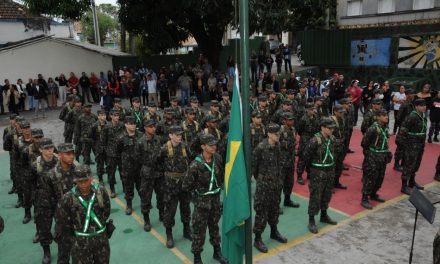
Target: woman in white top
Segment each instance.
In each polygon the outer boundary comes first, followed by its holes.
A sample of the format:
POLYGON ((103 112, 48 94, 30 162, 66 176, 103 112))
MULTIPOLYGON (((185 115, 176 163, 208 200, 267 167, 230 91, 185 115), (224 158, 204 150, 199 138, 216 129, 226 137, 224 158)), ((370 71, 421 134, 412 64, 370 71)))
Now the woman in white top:
POLYGON ((147 79, 148 97, 148 102, 153 102, 158 108, 157 86, 156 85, 157 83, 155 79, 154 80, 151 74, 147 74, 147 79))
MULTIPOLYGON (((394 113, 394 120, 396 120, 396 117, 402 103, 403 104, 405 102, 406 98, 405 91, 405 87, 402 85, 400 85, 399 90, 398 92, 394 92, 392 96, 393 107, 394 113)), ((394 124, 393 133, 396 134, 398 127, 397 122, 394 122, 394 124)))

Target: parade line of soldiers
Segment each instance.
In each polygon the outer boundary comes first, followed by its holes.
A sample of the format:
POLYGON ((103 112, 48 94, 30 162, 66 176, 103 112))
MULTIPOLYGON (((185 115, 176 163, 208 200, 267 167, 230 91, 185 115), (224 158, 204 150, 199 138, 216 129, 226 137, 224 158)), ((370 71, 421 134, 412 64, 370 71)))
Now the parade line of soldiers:
MULTIPOLYGON (((171 105, 160 114, 153 103, 142 109, 139 98, 133 98, 130 109, 123 108, 118 97, 111 111, 98 110, 94 115, 91 104, 82 105, 80 98, 70 95, 58 118, 64 121, 64 142, 55 147, 51 139, 45 137, 42 129, 32 129, 30 123, 19 116, 10 115, 10 125, 3 131, 4 149, 9 152, 13 186, 10 192, 18 195, 17 208, 24 207, 24 225, 31 221, 31 210, 33 205, 36 232, 33 243, 41 243, 43 251, 42 263, 51 263, 50 245, 54 239, 58 246, 58 263, 92 263, 109 263, 109 239, 115 228, 110 218, 110 199, 116 197, 115 184, 121 184, 126 202, 125 214, 132 215, 132 201, 136 191, 140 198, 145 232, 151 231, 150 213, 153 191, 156 195, 159 218, 166 230, 166 247, 174 248, 173 229, 177 207, 179 205, 184 238, 192 241, 191 251, 194 255, 194 263, 202 263, 201 255, 207 227, 214 250, 213 258, 222 263, 228 262, 222 255, 220 245, 219 222, 222 212, 220 196, 223 184, 230 106, 229 94, 224 92, 221 101, 211 101, 209 112, 201 111, 197 97, 191 98, 189 107, 182 108, 175 97, 171 97, 171 105), (95 163, 99 184, 93 181, 90 165, 95 163), (104 174, 107 174, 108 192, 104 186, 104 174), (120 180, 115 179, 116 171, 119 170, 120 180), (195 206, 191 217, 191 200, 195 206), (51 227, 55 221, 54 235, 51 227), (95 158, 91 159, 92 150, 95 158)), ((323 96, 306 98, 305 87, 301 87, 298 92, 292 90, 276 93, 270 89, 256 98, 251 97, 252 119, 250 126, 252 151, 252 175, 256 179, 254 245, 261 252, 269 251, 260 237, 268 223, 270 227, 270 238, 285 244, 287 240, 276 227, 283 207, 299 208, 299 204, 291 199, 296 168, 297 182, 303 185, 308 182, 310 192, 308 230, 313 233, 319 233, 314 217, 320 213, 320 222, 334 225, 338 224, 326 212, 335 189, 348 189, 340 180, 354 125, 354 109, 349 93, 334 106, 330 106, 327 88, 323 90, 323 96), (299 159, 295 168, 296 155, 299 159)), ((361 126, 363 137, 361 144, 364 154, 361 205, 372 210, 371 200, 381 202, 385 201, 378 193, 384 178, 386 166, 393 159, 389 148, 388 113, 384 110, 380 99, 373 99, 361 126)), ((410 194, 411 188, 423 189, 414 179, 422 158, 427 125, 425 100, 412 97, 412 90, 407 90, 408 100, 401 108, 400 129, 396 140, 398 148, 395 155, 395 169, 402 170, 401 193, 410 194)))

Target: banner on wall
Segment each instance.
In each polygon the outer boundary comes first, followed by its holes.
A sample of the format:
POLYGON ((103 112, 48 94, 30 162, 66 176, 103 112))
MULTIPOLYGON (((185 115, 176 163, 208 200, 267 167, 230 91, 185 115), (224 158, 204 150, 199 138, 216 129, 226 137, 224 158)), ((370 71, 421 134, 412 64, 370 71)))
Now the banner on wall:
POLYGON ((405 68, 428 69, 440 69, 440 35, 426 35, 422 36, 406 36, 400 37, 399 41, 398 56, 398 68, 405 68))
POLYGON ((388 66, 390 58, 390 52, 391 38, 383 38, 379 39, 373 39, 351 40, 351 65, 356 66, 388 66))

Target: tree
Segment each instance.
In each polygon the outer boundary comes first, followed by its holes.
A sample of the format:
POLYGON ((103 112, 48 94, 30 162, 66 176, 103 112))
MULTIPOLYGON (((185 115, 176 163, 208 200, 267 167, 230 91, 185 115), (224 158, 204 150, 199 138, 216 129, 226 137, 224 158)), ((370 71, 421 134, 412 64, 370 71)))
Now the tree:
MULTIPOLYGON (((99 30, 101 43, 103 43, 108 33, 113 33, 117 26, 117 22, 110 16, 105 14, 98 10, 97 11, 97 15, 99 26, 99 30)), ((95 44, 94 28, 93 21, 93 15, 91 10, 88 10, 81 20, 82 30, 83 34, 88 41, 95 44)))
POLYGON ((42 14, 53 17, 60 17, 66 19, 79 20, 90 8, 90 0, 77 0, 73 1, 69 0, 22 0, 24 4, 32 13, 37 14, 42 14))

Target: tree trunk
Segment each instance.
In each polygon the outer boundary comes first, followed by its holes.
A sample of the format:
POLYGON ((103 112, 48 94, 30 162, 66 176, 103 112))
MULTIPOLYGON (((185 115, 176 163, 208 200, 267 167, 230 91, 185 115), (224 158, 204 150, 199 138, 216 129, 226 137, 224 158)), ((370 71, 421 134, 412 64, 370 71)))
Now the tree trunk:
POLYGON ((219 60, 220 54, 222 47, 222 41, 224 30, 218 28, 212 27, 208 27, 206 30, 203 26, 203 22, 199 21, 194 21, 194 23, 191 23, 190 31, 193 36, 197 42, 199 48, 202 54, 206 56, 213 69, 218 69, 219 65, 220 65, 219 60))
POLYGON ((126 35, 125 28, 121 22, 121 38, 120 49, 122 52, 126 52, 126 35))

